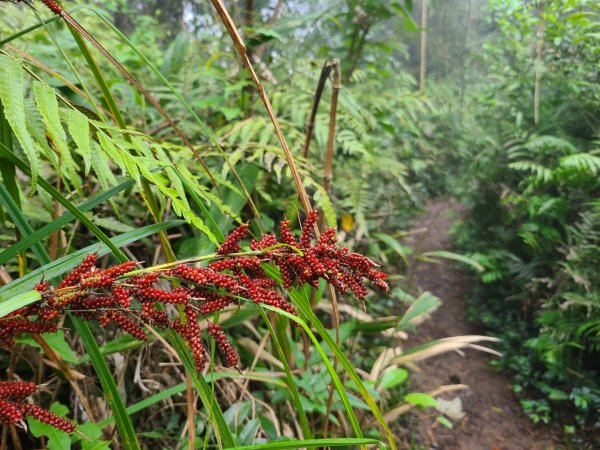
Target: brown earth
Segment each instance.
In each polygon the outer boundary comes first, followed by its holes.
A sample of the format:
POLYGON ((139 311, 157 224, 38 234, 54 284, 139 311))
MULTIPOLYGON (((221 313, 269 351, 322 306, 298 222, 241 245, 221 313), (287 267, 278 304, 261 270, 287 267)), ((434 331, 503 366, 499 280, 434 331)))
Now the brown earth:
MULTIPOLYGON (((535 426, 522 411, 511 387, 509 377, 495 372, 488 361, 495 356, 468 348, 462 355, 457 352, 451 352, 418 363, 421 372, 411 375, 411 392, 428 392, 441 385, 464 384, 470 387, 465 390, 445 393, 438 397, 447 400, 460 397, 465 418, 454 420, 452 430, 437 422, 438 412, 411 411, 409 429, 415 430, 411 440, 419 448, 451 450, 540 450, 564 448, 560 445, 555 430, 535 426)), ((439 338, 484 333, 466 319, 464 299, 470 283, 469 273, 451 261, 446 260, 440 263, 419 263, 413 273, 413 284, 439 297, 443 303, 425 322, 418 326, 415 336, 411 337, 406 348, 439 338)), ((452 200, 444 199, 431 202, 406 243, 414 248, 415 254, 435 250, 451 250, 449 229, 460 216, 461 208, 452 200)))

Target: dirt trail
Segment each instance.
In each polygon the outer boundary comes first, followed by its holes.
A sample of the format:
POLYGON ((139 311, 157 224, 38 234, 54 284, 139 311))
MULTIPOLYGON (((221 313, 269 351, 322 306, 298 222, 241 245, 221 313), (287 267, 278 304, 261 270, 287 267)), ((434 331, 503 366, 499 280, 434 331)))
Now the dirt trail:
MULTIPOLYGON (((412 376, 411 391, 427 392, 441 385, 466 383, 470 389, 443 394, 440 398, 451 400, 460 396, 465 417, 455 422, 452 430, 436 422, 437 413, 414 412, 411 417, 411 429, 415 431, 414 442, 424 448, 450 450, 539 450, 561 448, 548 430, 535 427, 520 409, 518 402, 510 386, 510 379, 506 376, 495 373, 488 362, 493 355, 469 349, 462 355, 454 351, 419 363, 420 372, 412 376)), ((466 319, 464 300, 469 284, 469 274, 448 261, 438 264, 420 263, 415 270, 413 283, 441 298, 442 306, 425 322, 417 328, 417 336, 410 339, 407 348, 439 338, 472 334, 485 334, 466 319)), ((407 244, 412 245, 417 253, 435 250, 451 250, 451 240, 448 232, 460 211, 460 207, 449 199, 431 201, 415 229, 423 231, 413 235, 407 244)))

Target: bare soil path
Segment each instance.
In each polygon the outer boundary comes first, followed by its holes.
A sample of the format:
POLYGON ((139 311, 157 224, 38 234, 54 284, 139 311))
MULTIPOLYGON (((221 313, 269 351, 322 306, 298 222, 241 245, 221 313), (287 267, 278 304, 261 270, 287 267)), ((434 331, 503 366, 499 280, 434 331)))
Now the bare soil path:
MULTIPOLYGON (((420 372, 412 376, 411 391, 428 392, 441 385, 462 383, 470 386, 467 390, 450 392, 439 397, 448 400, 460 397, 465 417, 455 422, 451 430, 435 421, 438 414, 414 412, 411 417, 411 429, 415 430, 414 443, 425 449, 462 450, 541 450, 563 448, 550 430, 534 426, 521 410, 510 385, 510 378, 494 372, 488 361, 496 356, 470 349, 461 354, 452 352, 419 363, 420 372)), ((468 273, 448 260, 440 264, 420 263, 415 270, 413 284, 439 297, 443 302, 441 307, 425 322, 418 327, 416 336, 409 340, 409 347, 440 338, 453 336, 484 333, 474 325, 467 321, 464 302, 470 281, 468 273)), ((434 250, 450 250, 452 246, 448 230, 460 214, 461 208, 451 199, 431 201, 416 228, 424 230, 414 235, 408 243, 419 253, 434 250)))

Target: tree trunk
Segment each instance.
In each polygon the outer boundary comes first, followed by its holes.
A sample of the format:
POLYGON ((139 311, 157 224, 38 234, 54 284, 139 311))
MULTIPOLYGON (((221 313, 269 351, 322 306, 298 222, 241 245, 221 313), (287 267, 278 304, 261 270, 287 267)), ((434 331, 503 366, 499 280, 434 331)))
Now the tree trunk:
POLYGON ((540 92, 541 86, 542 64, 543 63, 542 59, 543 53, 542 53, 544 29, 544 21, 542 16, 543 12, 543 2, 540 2, 539 9, 540 7, 536 37, 536 55, 535 70, 534 93, 534 123, 539 125, 540 117, 540 92))
POLYGON ((422 32, 421 30, 420 51, 420 60, 419 83, 419 92, 422 94, 425 90, 426 63, 426 48, 427 34, 426 30, 427 24, 427 0, 422 0, 421 11, 421 24, 422 32))
POLYGON ((461 58, 461 70, 460 75, 461 79, 460 92, 461 118, 464 114, 465 106, 466 76, 465 77, 466 68, 466 61, 468 54, 468 49, 469 35, 472 19, 472 1, 474 0, 469 0, 468 7, 467 18, 467 22, 465 32, 463 50, 461 58))

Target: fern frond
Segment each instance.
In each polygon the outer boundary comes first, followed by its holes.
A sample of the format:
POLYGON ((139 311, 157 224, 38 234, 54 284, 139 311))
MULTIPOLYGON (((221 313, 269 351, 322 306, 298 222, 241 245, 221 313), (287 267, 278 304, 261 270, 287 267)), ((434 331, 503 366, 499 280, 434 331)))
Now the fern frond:
POLYGON ((532 182, 538 185, 547 184, 553 181, 555 176, 553 171, 543 166, 532 161, 517 161, 509 164, 508 165, 509 168, 519 171, 532 173, 532 182))
POLYGON ((27 128, 24 101, 24 72, 20 64, 12 58, 4 55, 0 55, 0 98, 4 111, 5 118, 11 127, 24 153, 27 158, 32 171, 31 184, 31 195, 35 193, 37 181, 40 169, 39 151, 27 128))
POLYGON ((559 162, 560 167, 568 169, 572 169, 581 172, 588 173, 592 175, 596 175, 600 167, 600 157, 587 153, 575 153, 561 158, 559 162))

